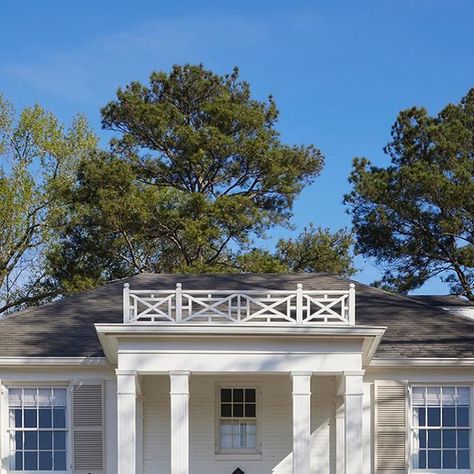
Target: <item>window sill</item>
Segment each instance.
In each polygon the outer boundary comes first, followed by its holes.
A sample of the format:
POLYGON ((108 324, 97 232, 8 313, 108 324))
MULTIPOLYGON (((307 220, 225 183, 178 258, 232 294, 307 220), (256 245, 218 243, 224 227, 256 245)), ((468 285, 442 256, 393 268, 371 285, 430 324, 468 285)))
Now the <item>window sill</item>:
POLYGON ((215 454, 215 461, 260 461, 263 457, 261 453, 223 453, 221 454, 215 454))

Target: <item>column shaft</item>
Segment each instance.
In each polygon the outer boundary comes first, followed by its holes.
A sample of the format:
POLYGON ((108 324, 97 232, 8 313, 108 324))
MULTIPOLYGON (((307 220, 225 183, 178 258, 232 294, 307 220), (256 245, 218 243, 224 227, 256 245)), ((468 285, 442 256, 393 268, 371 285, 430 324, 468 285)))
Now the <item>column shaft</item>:
POLYGON ((344 418, 345 422, 345 439, 344 443, 345 455, 345 474, 362 474, 363 470, 362 435, 362 428, 363 384, 363 374, 345 374, 345 392, 344 396, 345 400, 344 404, 345 408, 344 418))
POLYGON ((292 372, 293 390, 292 394, 293 406, 293 474, 310 474, 311 451, 310 446, 311 422, 311 372, 292 372))
POLYGON ((137 374, 130 372, 125 373, 117 370, 117 428, 118 454, 117 464, 118 474, 136 474, 137 458, 137 431, 136 433, 137 424, 136 399, 137 395, 136 380, 137 374))
POLYGON ((170 389, 171 423, 171 474, 189 474, 189 377, 190 373, 186 371, 174 371, 170 373, 170 389))

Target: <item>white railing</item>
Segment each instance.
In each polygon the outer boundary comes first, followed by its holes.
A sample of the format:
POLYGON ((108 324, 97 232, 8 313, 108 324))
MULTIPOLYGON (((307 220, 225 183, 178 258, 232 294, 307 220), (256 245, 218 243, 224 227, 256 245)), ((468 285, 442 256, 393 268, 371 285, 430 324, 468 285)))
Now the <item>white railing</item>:
POLYGON ((149 323, 153 324, 166 323, 182 324, 201 323, 271 323, 293 325, 316 324, 338 324, 355 325, 355 286, 351 283, 348 290, 317 290, 305 291, 300 283, 295 290, 247 290, 243 291, 225 290, 184 290, 179 282, 174 290, 133 290, 125 283, 123 293, 123 315, 125 323, 149 323))

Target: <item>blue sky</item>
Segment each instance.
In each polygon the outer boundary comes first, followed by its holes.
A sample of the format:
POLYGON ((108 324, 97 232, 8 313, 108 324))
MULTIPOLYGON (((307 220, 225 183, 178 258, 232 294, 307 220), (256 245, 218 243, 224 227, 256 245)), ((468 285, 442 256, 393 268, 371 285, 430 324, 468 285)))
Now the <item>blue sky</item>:
MULTIPOLYGON (((116 88, 132 80, 145 81, 152 70, 169 70, 174 63, 199 62, 220 73, 229 72, 234 65, 239 66, 242 77, 250 82, 257 98, 274 95, 281 113, 278 127, 285 142, 300 144, 315 143, 326 156, 326 166, 320 178, 303 192, 294 209, 294 222, 298 230, 310 222, 335 229, 351 225, 341 200, 348 187, 347 180, 353 156, 367 156, 378 164, 387 164, 382 148, 390 138, 390 127, 400 109, 422 104, 434 114, 448 102, 458 101, 474 83, 474 0, 457 0, 277 1, 257 0, 221 1, 82 0, 77 2, 21 0, 3 0, 1 4, 2 26, 0 30, 0 91, 20 108, 38 102, 67 122, 77 112, 84 113, 100 134, 99 108, 113 98, 116 88)), ((358 280, 370 283, 379 275, 372 263, 357 257, 358 280)), ((440 281, 431 281, 420 292, 444 293, 448 290, 440 281)), ((268 245, 289 231, 278 229, 273 231, 268 245)))

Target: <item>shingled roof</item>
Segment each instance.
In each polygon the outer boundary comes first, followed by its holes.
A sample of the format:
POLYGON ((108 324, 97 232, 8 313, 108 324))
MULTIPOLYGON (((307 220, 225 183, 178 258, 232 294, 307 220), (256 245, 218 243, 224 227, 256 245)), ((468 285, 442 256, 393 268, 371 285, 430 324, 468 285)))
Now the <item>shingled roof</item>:
MULTIPOLYGON (((325 289, 347 289, 351 280, 328 274, 201 274, 197 275, 141 274, 102 287, 41 306, 18 312, 0 320, 0 357, 9 356, 104 356, 93 323, 122 323, 122 286, 127 281, 134 290, 169 289, 174 288, 177 282, 181 282, 184 289, 293 289, 300 282, 306 290, 325 289)), ((388 328, 375 356, 381 358, 474 357, 474 321, 453 315, 410 298, 394 294, 353 281, 356 286, 356 325, 384 326, 388 328)))

